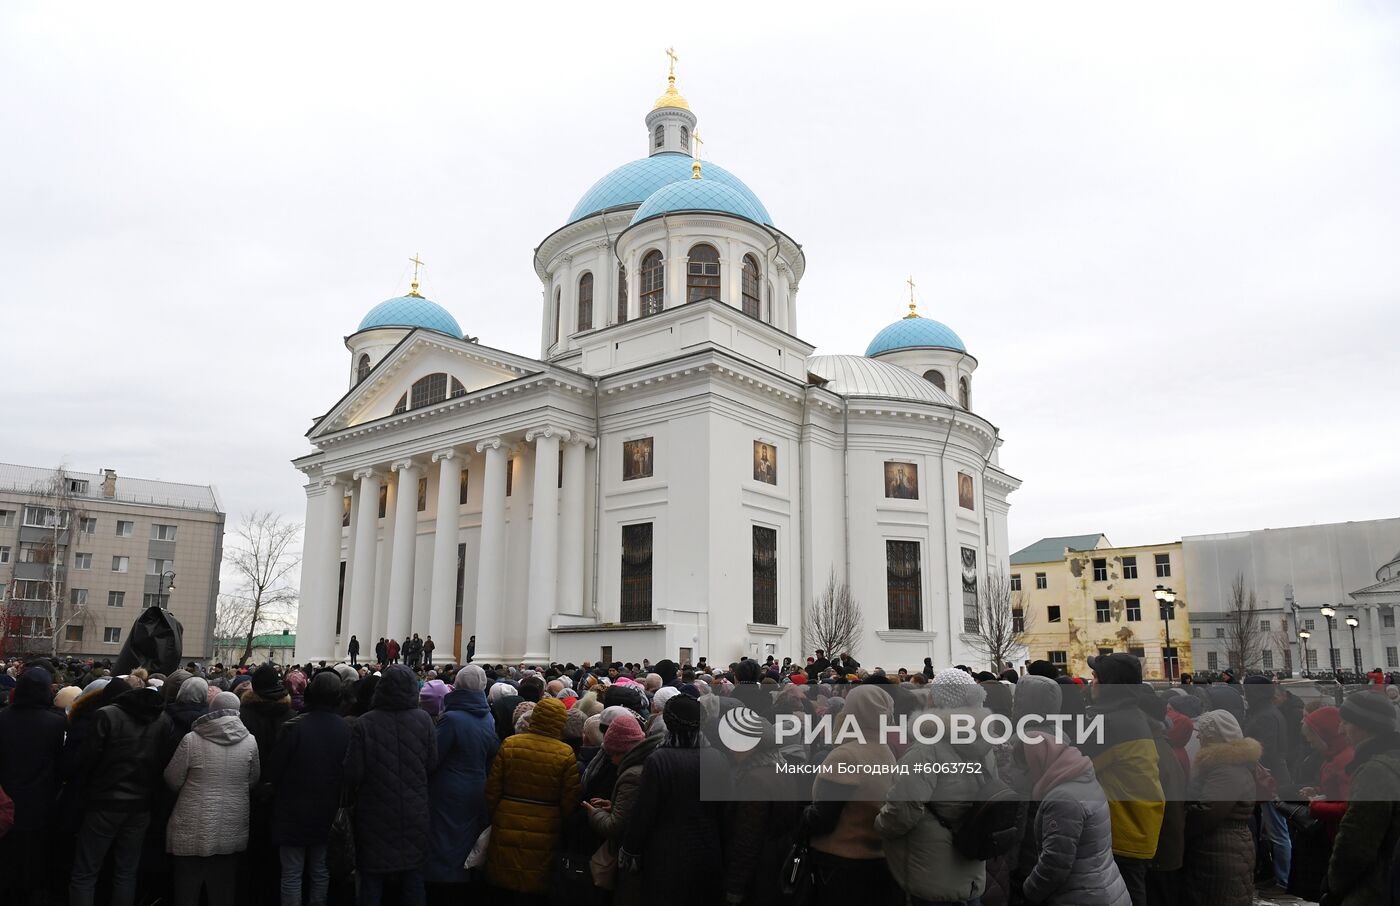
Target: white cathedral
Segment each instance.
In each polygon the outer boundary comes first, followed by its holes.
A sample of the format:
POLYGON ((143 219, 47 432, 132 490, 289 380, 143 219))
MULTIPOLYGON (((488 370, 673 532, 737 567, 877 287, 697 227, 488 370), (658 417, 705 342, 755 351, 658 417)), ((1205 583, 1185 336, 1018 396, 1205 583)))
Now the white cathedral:
POLYGON ((863 355, 819 355, 797 335, 797 291, 807 263, 801 246, 777 226, 759 198, 734 174, 690 155, 698 119, 676 88, 673 67, 668 87, 645 118, 647 153, 599 179, 533 254, 542 292, 539 358, 498 350, 465 335, 450 313, 413 290, 375 306, 348 337, 348 390, 307 432, 314 451, 294 461, 306 478, 307 509, 297 650, 301 660, 344 658, 352 634, 366 660, 380 637, 433 636, 437 660, 459 661, 472 635, 478 662, 659 660, 729 662, 744 656, 804 659, 815 646, 804 634, 804 619, 834 574, 863 609, 864 633, 852 653, 869 668, 981 662, 970 643, 979 583, 1008 565, 1007 497, 1020 483, 998 466, 999 432, 973 405, 974 359, 951 328, 913 312, 880 331, 863 355))

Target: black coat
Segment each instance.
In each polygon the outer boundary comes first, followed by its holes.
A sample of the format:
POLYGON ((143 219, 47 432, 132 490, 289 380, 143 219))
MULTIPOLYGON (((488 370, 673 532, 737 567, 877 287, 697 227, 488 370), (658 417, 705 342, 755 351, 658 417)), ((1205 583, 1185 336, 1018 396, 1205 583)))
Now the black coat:
POLYGON ((1244 734, 1258 741, 1264 749, 1259 763, 1272 773, 1280 796, 1287 798, 1295 794, 1288 758, 1288 742, 1289 736, 1284 715, 1271 700, 1273 685, 1254 684, 1245 686, 1249 701, 1248 716, 1243 726, 1244 734), (1254 689, 1263 689, 1258 694, 1254 689))
POLYGON ((265 699, 250 689, 241 696, 240 719, 257 741, 260 764, 267 764, 282 727, 293 715, 289 696, 274 700, 265 699))
POLYGON ((40 830, 48 825, 59 790, 58 768, 67 720, 50 709, 52 700, 51 679, 47 671, 32 667, 25 670, 17 683, 10 706, 0 711, 0 785, 14 802, 14 831, 40 830))
POLYGON ((162 773, 165 767, 162 758, 173 726, 164 709, 164 701, 158 690, 147 688, 122 691, 119 685, 123 680, 113 678, 106 691, 116 690, 114 702, 98 710, 82 755, 82 771, 88 776, 88 809, 95 811, 148 811, 152 806, 156 790, 163 784, 162 773))
POLYGON ((339 803, 346 753, 349 745, 350 727, 334 710, 312 707, 304 713, 288 721, 263 770, 263 779, 269 781, 276 790, 270 827, 271 842, 280 846, 305 846, 326 844, 339 803))
POLYGON ((526 700, 517 694, 502 695, 498 700, 491 704, 491 710, 499 740, 503 740, 514 734, 513 714, 517 706, 526 700))
POLYGON ((358 870, 371 873, 393 873, 424 868, 429 852, 429 776, 436 766, 436 741, 432 719, 419 707, 417 682, 410 667, 395 665, 385 670, 374 694, 372 709, 354 722, 345 761, 345 781, 357 790, 355 825, 358 870))
POLYGON ((721 754, 714 748, 677 748, 663 745, 654 750, 644 763, 640 787, 622 846, 630 854, 640 857, 644 889, 673 892, 672 904, 711 903, 722 899, 724 875, 721 850, 726 796, 718 795, 707 801, 701 799, 701 774, 719 778, 727 777, 729 768, 721 754))

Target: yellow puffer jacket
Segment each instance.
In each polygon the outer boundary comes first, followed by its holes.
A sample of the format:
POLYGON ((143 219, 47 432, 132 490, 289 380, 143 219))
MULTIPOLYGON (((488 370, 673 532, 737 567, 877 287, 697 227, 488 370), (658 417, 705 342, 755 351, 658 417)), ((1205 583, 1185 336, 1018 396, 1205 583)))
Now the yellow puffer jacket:
POLYGON ((575 752, 559 739, 565 723, 566 709, 556 698, 543 698, 532 712, 529 732, 509 736, 502 744, 489 772, 486 789, 487 803, 494 818, 486 864, 489 882, 501 888, 524 893, 542 893, 548 890, 551 861, 564 819, 579 804, 580 782, 575 752))

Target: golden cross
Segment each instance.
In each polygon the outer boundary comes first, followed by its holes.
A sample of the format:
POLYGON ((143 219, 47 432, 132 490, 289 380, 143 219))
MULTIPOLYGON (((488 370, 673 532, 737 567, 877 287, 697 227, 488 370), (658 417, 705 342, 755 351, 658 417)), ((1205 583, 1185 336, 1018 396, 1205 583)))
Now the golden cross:
POLYGON ((905 318, 913 318, 917 317, 914 291, 916 285, 911 274, 906 281, 910 289, 909 314, 905 318))
POLYGON ((670 61, 669 72, 669 77, 674 78, 675 72, 675 64, 679 58, 672 47, 668 47, 665 52, 670 61))
POLYGON ((417 252, 410 260, 414 265, 414 271, 410 294, 416 294, 419 286, 419 268, 424 265, 417 252))
POLYGON ((704 144, 704 140, 702 138, 697 128, 692 134, 693 142, 693 155, 695 159, 699 159, 700 153, 700 146, 704 144))

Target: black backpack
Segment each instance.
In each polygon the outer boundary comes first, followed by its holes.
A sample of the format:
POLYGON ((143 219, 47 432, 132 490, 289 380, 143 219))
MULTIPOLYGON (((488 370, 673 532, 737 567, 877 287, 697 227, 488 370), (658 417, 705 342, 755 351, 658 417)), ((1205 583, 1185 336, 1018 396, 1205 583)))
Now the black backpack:
POLYGON ((1017 846, 1022 818, 1022 802, 1017 792, 998 778, 983 773, 980 777, 977 799, 971 803, 961 819, 954 824, 944 820, 930 802, 925 806, 942 825, 950 831, 955 849, 965 858, 984 861, 1009 852, 1017 846))

